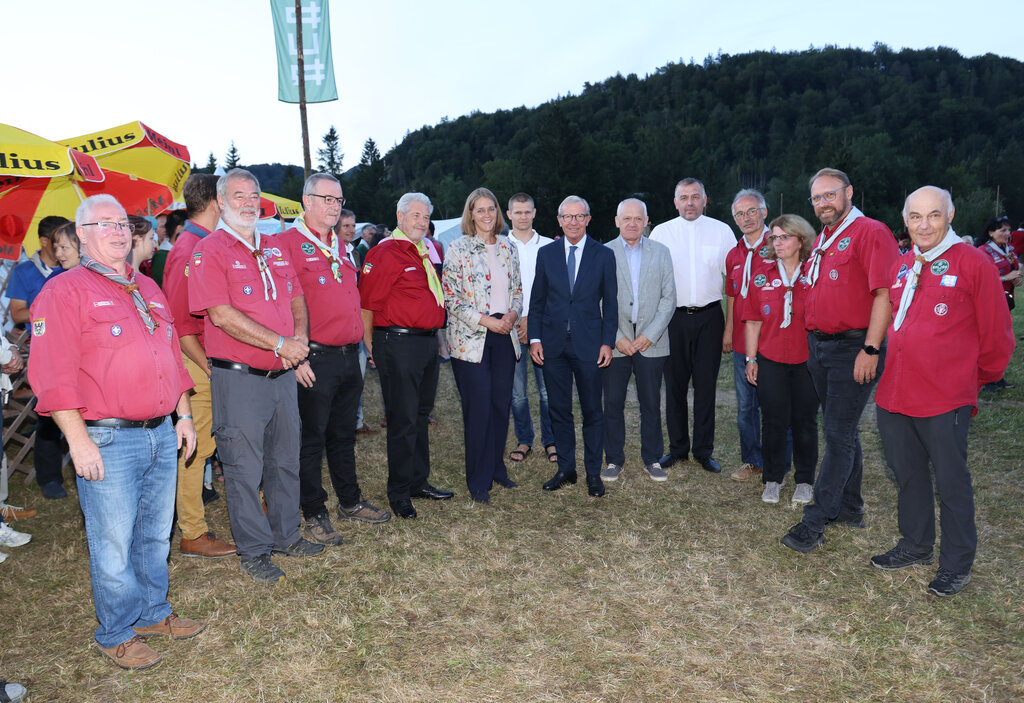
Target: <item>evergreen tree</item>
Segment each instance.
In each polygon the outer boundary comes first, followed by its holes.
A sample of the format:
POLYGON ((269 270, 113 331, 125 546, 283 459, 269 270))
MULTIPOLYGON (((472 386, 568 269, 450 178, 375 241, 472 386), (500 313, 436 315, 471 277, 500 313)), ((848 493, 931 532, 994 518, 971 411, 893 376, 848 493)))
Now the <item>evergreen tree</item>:
POLYGON ((225 169, 229 170, 240 166, 240 160, 239 153, 232 139, 230 148, 226 156, 225 165, 225 169))
POLYGON ((352 204, 356 211, 359 219, 377 222, 394 223, 395 199, 389 184, 389 169, 376 144, 372 138, 368 138, 364 144, 360 162, 352 186, 352 204))
POLYGON ((214 173, 217 167, 217 162, 215 157, 212 151, 209 154, 207 163, 202 172, 210 174, 214 173))
POLYGON ((344 154, 340 151, 339 144, 339 136, 333 124, 329 130, 323 137, 324 148, 318 150, 318 163, 322 172, 332 175, 340 180, 342 173, 342 165, 344 154))
POLYGON ((280 188, 280 195, 285 198, 297 201, 301 201, 304 184, 302 173, 297 171, 295 167, 290 165, 286 167, 284 176, 280 188))

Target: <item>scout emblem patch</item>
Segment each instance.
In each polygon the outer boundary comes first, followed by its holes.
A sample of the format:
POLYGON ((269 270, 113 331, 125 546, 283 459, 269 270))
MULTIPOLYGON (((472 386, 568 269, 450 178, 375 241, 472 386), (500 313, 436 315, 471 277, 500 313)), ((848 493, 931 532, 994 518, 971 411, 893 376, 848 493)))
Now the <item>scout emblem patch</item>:
POLYGON ((243 287, 243 293, 246 295, 251 295, 253 291, 252 287, 248 285, 247 285, 243 287))
POLYGON ((769 258, 770 251, 769 246, 766 244, 762 246, 758 253, 760 257, 765 259, 769 258))
POLYGON ((754 285, 757 287, 764 287, 767 282, 767 277, 763 274, 758 274, 754 279, 754 285))
POLYGON ((119 337, 122 333, 122 329, 120 325, 116 325, 111 326, 110 331, 111 335, 115 337, 119 337))
POLYGON ((949 263, 944 259, 938 259, 931 264, 930 270, 933 275, 940 275, 944 274, 948 271, 949 267, 949 263))
POLYGON ((837 270, 833 269, 834 270, 831 270, 829 274, 829 278, 834 281, 838 279, 839 275, 837 270))
POLYGON ((32 328, 33 336, 39 337, 45 335, 45 318, 40 319, 32 321, 32 328))
POLYGON ((936 315, 941 316, 945 316, 948 312, 948 306, 943 303, 939 303, 934 307, 934 311, 936 315))
POLYGON ((851 241, 849 237, 845 237, 839 241, 838 246, 838 251, 844 251, 849 245, 851 241))
POLYGON ((315 247, 311 243, 307 242, 303 242, 301 245, 301 249, 304 254, 309 255, 313 255, 315 252, 315 247))

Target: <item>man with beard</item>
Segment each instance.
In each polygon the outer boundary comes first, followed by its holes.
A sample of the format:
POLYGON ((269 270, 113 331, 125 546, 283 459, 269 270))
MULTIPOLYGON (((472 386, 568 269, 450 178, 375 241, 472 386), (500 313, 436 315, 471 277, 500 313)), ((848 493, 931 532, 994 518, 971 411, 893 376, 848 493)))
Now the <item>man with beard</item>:
MULTIPOLYGON (((338 519, 381 524, 390 519, 390 513, 364 501, 356 478, 355 451, 356 413, 363 387, 363 378, 359 364, 359 346, 363 333, 355 266, 345 253, 346 239, 335 233, 344 202, 341 184, 330 174, 316 173, 307 178, 303 191, 303 214, 294 221, 293 226, 278 237, 282 249, 294 265, 307 302, 310 332, 308 364, 317 380, 311 387, 298 386, 298 404, 302 430, 300 456, 300 503, 305 522, 305 533, 312 541, 327 545, 339 545, 343 540, 331 523, 326 507, 327 494, 323 487, 322 465, 325 449, 331 481, 338 499, 338 519)), ((343 230, 354 234, 354 217, 349 217, 343 230)))
POLYGON ((863 458, 858 432, 859 421, 873 387, 884 366, 884 337, 891 318, 889 298, 889 271, 900 254, 893 234, 883 223, 868 218, 852 204, 853 188, 847 175, 838 169, 823 168, 810 179, 810 202, 824 227, 813 249, 805 271, 810 286, 805 309, 809 346, 808 368, 822 407, 826 448, 815 485, 813 502, 805 507, 803 519, 782 538, 783 545, 806 554, 824 542, 824 527, 830 523, 861 528, 865 526, 861 493, 863 458))
POLYGON ((305 541, 299 533, 299 448, 300 426, 295 380, 308 388, 316 379, 308 363, 308 317, 302 289, 289 258, 273 236, 264 242, 255 226, 259 213, 259 183, 253 175, 242 169, 233 169, 219 179, 216 191, 222 214, 216 230, 198 244, 189 266, 189 293, 191 312, 205 316, 204 336, 211 369, 212 408, 218 451, 224 472, 231 525, 243 571, 259 583, 278 583, 285 575, 270 559, 272 553, 301 557, 322 553, 324 546, 305 541), (262 485, 266 505, 259 499, 262 485))

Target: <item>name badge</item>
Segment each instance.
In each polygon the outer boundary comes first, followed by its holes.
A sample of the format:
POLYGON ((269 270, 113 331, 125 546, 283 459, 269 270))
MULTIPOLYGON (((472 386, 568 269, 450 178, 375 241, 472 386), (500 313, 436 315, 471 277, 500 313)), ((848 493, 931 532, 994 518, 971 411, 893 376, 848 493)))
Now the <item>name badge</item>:
POLYGON ((940 286, 947 287, 956 287, 957 277, 958 276, 946 274, 948 275, 943 275, 940 281, 940 286))

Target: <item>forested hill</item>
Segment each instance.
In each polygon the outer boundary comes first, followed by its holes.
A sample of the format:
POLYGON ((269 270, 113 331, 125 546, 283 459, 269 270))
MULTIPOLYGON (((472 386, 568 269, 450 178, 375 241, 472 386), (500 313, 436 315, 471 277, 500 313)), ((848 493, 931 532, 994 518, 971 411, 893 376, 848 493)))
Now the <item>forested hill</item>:
POLYGON ((688 175, 704 180, 711 198, 708 214, 731 223, 731 198, 740 187, 759 187, 768 199, 770 217, 785 211, 811 216, 806 179, 822 166, 837 166, 851 175, 857 203, 868 215, 902 227, 899 214, 906 192, 926 183, 951 188, 957 207, 956 227, 961 234, 975 234, 997 207, 1017 222, 1024 214, 1024 63, 992 54, 968 59, 948 48, 898 51, 877 44, 873 50, 827 48, 796 53, 760 52, 707 59, 703 64, 671 64, 644 78, 620 75, 584 87, 582 94, 554 100, 536 108, 473 114, 412 132, 386 156, 390 187, 396 194, 413 188, 431 195, 437 206, 436 218, 459 216, 467 193, 479 184, 491 188, 502 202, 519 189, 534 194, 538 205, 538 229, 550 235, 556 231, 555 208, 562 197, 573 192, 590 200, 594 216, 591 232, 606 239, 612 237, 614 208, 621 199, 637 193, 648 202, 653 223, 676 216, 671 200, 675 182, 688 175))

